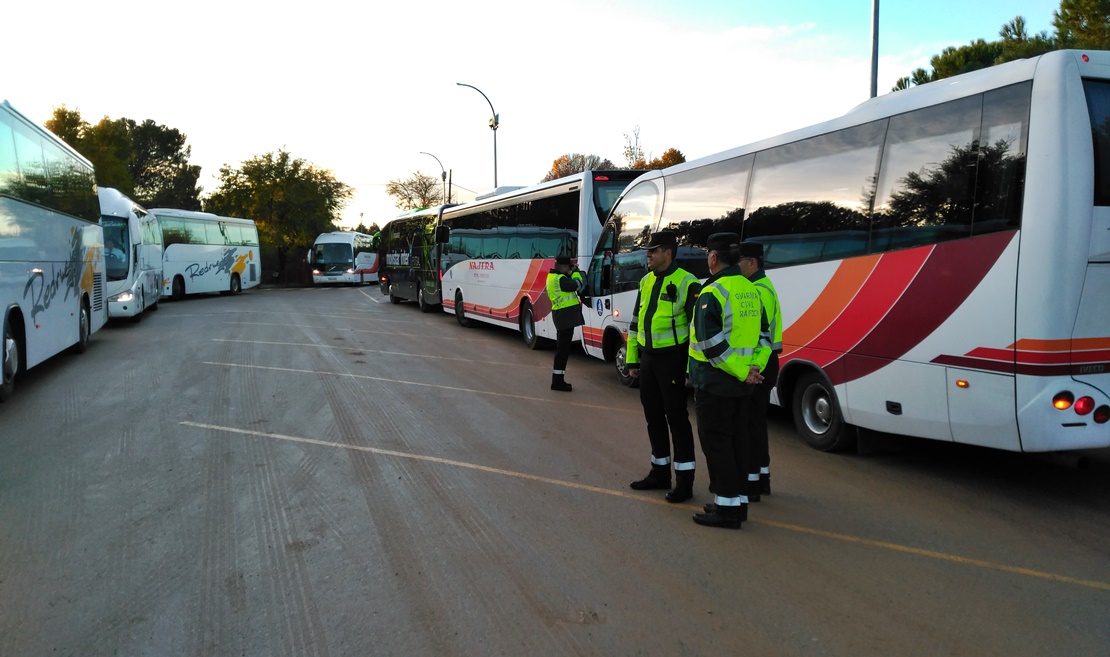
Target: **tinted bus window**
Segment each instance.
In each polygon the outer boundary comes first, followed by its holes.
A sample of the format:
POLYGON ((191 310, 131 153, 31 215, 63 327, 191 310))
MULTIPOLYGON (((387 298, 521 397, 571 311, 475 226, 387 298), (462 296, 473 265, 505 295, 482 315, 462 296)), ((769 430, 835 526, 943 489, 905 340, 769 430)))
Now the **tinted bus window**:
POLYGON ((1110 205, 1110 83, 1103 81, 1085 80, 1084 85, 1094 143, 1095 163, 1095 179, 1094 204, 1101 206, 1110 205))

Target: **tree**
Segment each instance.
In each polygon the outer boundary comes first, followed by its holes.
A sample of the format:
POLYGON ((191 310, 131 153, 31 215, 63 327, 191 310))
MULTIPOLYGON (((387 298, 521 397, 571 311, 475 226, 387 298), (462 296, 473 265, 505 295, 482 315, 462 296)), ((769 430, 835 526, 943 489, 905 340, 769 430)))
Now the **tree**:
POLYGON ((443 200, 443 188, 440 179, 416 171, 410 179, 404 179, 390 180, 386 187, 386 193, 395 198, 395 206, 402 210, 407 210, 430 207, 437 205, 443 200))
POLYGON ((947 47, 938 55, 934 55, 929 62, 933 66, 932 80, 942 79, 993 66, 1002 54, 1002 42, 987 42, 982 39, 977 39, 968 45, 957 47, 947 47))
POLYGON ((623 155, 625 159, 628 169, 642 169, 646 168, 646 162, 643 151, 640 145, 640 141, 639 137, 640 131, 640 127, 636 126, 633 131, 633 135, 631 138, 628 134, 624 134, 626 144, 623 150, 623 155))
POLYGON ((1110 0, 1061 0, 1060 9, 1054 12, 1053 25, 1056 31, 1056 40, 1062 48, 1072 48, 1098 50, 1110 50, 1110 0))
POLYGON ((278 248, 286 250, 311 245, 319 234, 336 230, 339 213, 352 196, 353 188, 335 179, 331 171, 317 167, 282 150, 245 160, 238 169, 225 165, 220 168, 220 186, 205 200, 204 210, 222 215, 253 219, 258 226, 264 267, 273 268, 278 248))
POLYGON ((655 170, 656 169, 663 169, 686 161, 684 154, 680 151, 671 147, 660 157, 654 159, 643 168, 655 170))
POLYGON ((188 163, 191 153, 191 147, 186 145, 187 136, 176 129, 172 129, 148 119, 139 125, 128 119, 132 140, 132 155, 130 169, 135 185, 135 193, 141 204, 151 207, 169 207, 190 210, 199 210, 201 206, 199 197, 202 188, 197 185, 201 168, 188 163))
POLYGON ((190 210, 200 210, 200 189, 197 185, 201 167, 187 164, 192 148, 185 145, 186 138, 184 134, 148 119, 141 124, 127 118, 112 120, 106 116, 94 126, 86 122, 77 110, 69 110, 63 105, 54 109, 52 116, 44 125, 94 164, 97 184, 117 189, 147 207, 171 207, 190 210))
POLYGON ((1001 63, 1040 55, 1055 49, 1057 43, 1044 31, 1032 36, 1028 35, 1025 19, 1020 15, 1001 27, 999 34, 1001 38, 1002 52, 995 63, 1001 63))
POLYGON ((570 153, 558 157, 553 161, 552 168, 540 182, 546 182, 584 171, 616 169, 616 167, 610 160, 604 159, 597 155, 585 155, 577 153, 570 153))

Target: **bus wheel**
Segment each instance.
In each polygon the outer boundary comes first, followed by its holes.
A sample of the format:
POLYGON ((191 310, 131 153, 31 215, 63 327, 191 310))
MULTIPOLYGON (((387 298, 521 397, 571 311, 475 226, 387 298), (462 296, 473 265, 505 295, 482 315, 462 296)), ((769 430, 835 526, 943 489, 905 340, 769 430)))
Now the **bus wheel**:
POLYGON ((230 289, 230 293, 234 295, 241 293, 242 290, 240 278, 238 274, 233 274, 231 278, 230 289))
POLYGON ((2 383, 0 383, 0 402, 5 401, 11 397, 14 389, 14 382, 20 367, 20 344, 10 324, 10 318, 5 318, 3 328, 2 349, 0 367, 0 376, 2 376, 2 383))
POLYGON ((389 299, 391 304, 397 305, 401 303, 401 299, 395 295, 392 289, 392 285, 390 285, 389 290, 389 299))
POLYGON ((623 386, 634 388, 639 388, 639 383, 638 379, 630 375, 626 360, 627 356, 627 345, 626 340, 622 339, 620 344, 615 353, 614 358, 614 363, 618 379, 623 386))
POLYGON ((181 301, 185 295, 185 284, 183 279, 180 275, 174 278, 172 285, 172 299, 175 301, 181 301))
POLYGON ((85 353, 88 347, 90 335, 90 322, 91 320, 87 302, 82 301, 79 316, 79 337, 78 341, 73 347, 73 351, 78 354, 85 353))
POLYGON ((457 291, 455 297, 455 314, 458 324, 466 329, 472 325, 471 321, 465 314, 465 308, 461 291, 457 291))
POLYGON ((418 306, 421 312, 428 313, 432 311, 432 305, 427 302, 424 290, 422 286, 419 286, 417 292, 418 292, 417 297, 418 306))
POLYGON ((812 370, 802 374, 794 387, 792 408, 796 429, 810 446, 821 451, 830 452, 843 450, 851 446, 852 440, 845 428, 834 390, 824 377, 812 370))
POLYGON ((539 348, 540 344, 540 340, 536 333, 533 308, 527 301, 522 304, 520 312, 520 331, 525 344, 530 349, 535 350, 539 348))

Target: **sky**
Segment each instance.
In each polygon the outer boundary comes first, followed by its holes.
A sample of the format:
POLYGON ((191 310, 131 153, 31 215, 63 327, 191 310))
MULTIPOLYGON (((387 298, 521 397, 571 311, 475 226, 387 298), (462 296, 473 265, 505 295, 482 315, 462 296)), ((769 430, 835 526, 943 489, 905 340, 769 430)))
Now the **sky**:
MULTIPOLYGON (((840 116, 870 96, 872 0, 563 0, 546 4, 527 0, 438 0, 356 3, 345 0, 282 3, 236 0, 194 0, 190 3, 108 0, 95 4, 60 0, 5 7, 0 96, 40 125, 62 104, 93 124, 104 117, 154 121, 186 133, 192 164, 201 166, 202 197, 219 187, 219 169, 281 149, 333 174, 356 191, 341 217, 342 226, 383 224, 401 212, 384 190, 389 181, 450 171, 455 195, 463 201, 494 188, 494 135, 488 126, 491 102, 501 120, 496 137, 496 180, 500 186, 539 183, 560 154, 595 154, 624 166, 623 149, 636 130, 648 160, 674 147, 691 160, 840 116)), ((1001 26, 1020 14, 1032 33, 1049 31, 1060 0, 882 0, 880 7, 878 89, 880 95, 946 47, 997 39, 1001 26)))

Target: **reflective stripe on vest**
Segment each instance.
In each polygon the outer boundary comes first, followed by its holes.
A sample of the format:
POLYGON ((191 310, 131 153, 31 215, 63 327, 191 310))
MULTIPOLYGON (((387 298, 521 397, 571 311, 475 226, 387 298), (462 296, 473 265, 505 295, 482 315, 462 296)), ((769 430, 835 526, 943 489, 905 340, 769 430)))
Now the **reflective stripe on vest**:
POLYGON ((741 276, 726 276, 704 287, 700 293, 714 296, 722 310, 722 329, 718 334, 699 340, 694 326, 691 338, 690 355, 694 360, 710 364, 743 381, 747 378, 748 369, 753 363, 758 347, 766 347, 767 343, 762 334, 762 316, 759 306, 759 294, 748 280, 741 276), (706 352, 727 343, 723 353, 710 357, 706 352))
MULTIPOLYGON (((547 279, 547 293, 552 303, 552 311, 573 307, 579 304, 580 302, 576 291, 565 291, 560 288, 559 279, 564 275, 556 272, 549 272, 547 279)), ((581 273, 575 272, 570 276, 575 282, 580 284, 581 278, 581 273)))
POLYGON ((640 307, 635 310, 636 315, 634 319, 638 328, 635 337, 640 346, 647 347, 649 334, 651 348, 665 348, 688 342, 690 334, 690 328, 685 309, 687 295, 691 285, 697 282, 697 278, 680 267, 659 282, 659 296, 655 301, 655 309, 650 318, 650 326, 643 326, 642 310, 646 310, 651 304, 653 291, 659 279, 654 272, 650 272, 640 281, 640 307), (671 283, 676 286, 675 299, 669 301, 662 299, 671 283))
POLYGON ((766 332, 767 342, 775 353, 782 352, 782 322, 781 307, 777 293, 770 279, 766 276, 754 282, 760 292, 763 308, 768 320, 768 326, 766 332))

